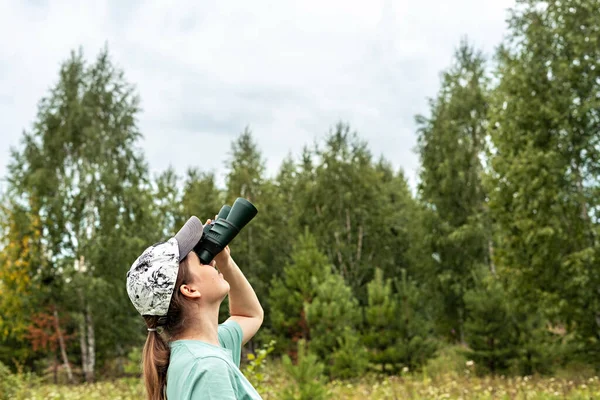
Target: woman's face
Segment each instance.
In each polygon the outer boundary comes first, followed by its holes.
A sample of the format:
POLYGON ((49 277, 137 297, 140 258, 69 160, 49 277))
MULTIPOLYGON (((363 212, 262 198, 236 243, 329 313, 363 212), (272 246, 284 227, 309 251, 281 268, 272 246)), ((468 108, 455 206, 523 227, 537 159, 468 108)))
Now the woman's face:
POLYGON ((220 303, 225 297, 229 293, 230 287, 229 283, 224 279, 222 274, 212 265, 203 265, 196 254, 193 251, 188 254, 188 259, 189 271, 192 278, 191 281, 186 285, 200 293, 200 301, 207 303, 220 303))

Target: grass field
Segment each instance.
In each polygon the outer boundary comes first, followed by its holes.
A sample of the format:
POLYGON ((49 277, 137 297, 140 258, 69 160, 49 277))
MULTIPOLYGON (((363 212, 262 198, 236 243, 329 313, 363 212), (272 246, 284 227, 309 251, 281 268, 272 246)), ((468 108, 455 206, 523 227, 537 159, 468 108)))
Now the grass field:
MULTIPOLYGON (((600 399, 600 381, 598 377, 570 379, 525 377, 509 378, 498 377, 492 378, 456 377, 449 374, 432 379, 423 376, 387 377, 369 376, 355 382, 332 382, 327 385, 330 399, 486 399, 525 399, 529 400, 556 399, 600 399)), ((90 385, 62 386, 43 384, 21 389, 13 398, 20 399, 59 399, 70 400, 89 399, 116 400, 143 399, 144 390, 138 379, 121 379, 115 381, 98 383, 90 385)), ((279 399, 278 395, 289 382, 280 374, 269 373, 262 385, 261 394, 264 399, 279 399)))

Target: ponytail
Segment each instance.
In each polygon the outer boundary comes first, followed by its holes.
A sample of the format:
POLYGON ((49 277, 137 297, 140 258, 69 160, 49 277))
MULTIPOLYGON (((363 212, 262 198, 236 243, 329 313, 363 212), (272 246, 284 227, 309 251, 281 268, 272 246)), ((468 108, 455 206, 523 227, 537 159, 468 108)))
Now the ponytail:
POLYGON ((185 298, 179 290, 180 285, 190 282, 190 276, 188 259, 186 256, 180 263, 179 269, 174 291, 167 315, 163 317, 144 315, 143 317, 149 330, 142 356, 142 364, 143 376, 148 400, 166 400, 166 394, 167 374, 170 358, 170 349, 169 342, 182 333, 185 327, 183 315, 185 306, 185 298), (159 326, 163 328, 164 334, 168 335, 168 341, 156 330, 159 326))
MULTIPOLYGON (((157 331, 149 331, 148 336, 143 351, 142 360, 143 358, 143 375, 148 397, 149 400, 166 400, 166 395, 165 391, 167 372, 170 355, 170 347, 157 331)), ((149 329, 156 329, 158 317, 153 316, 149 317, 145 317, 149 329)))

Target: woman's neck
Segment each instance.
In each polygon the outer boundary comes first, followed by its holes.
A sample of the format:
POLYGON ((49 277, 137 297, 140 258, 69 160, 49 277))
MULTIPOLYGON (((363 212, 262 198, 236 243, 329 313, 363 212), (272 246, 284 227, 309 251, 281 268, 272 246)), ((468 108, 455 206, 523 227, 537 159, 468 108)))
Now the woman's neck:
POLYGON ((218 338, 218 323, 219 307, 217 304, 216 307, 200 307, 191 315, 186 316, 185 329, 180 336, 179 334, 176 340, 197 340, 219 346, 220 344, 218 338))

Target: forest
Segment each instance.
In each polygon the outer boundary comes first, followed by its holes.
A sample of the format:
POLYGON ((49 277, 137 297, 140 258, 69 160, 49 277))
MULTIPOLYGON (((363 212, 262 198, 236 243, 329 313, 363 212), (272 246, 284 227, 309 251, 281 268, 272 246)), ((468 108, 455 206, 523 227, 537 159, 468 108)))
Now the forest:
MULTIPOLYGON (((509 33, 491 56, 482 53, 466 39, 457 44, 452 62, 439 76, 439 91, 429 100, 427 112, 415 118, 419 172, 416 187, 411 187, 404 172, 393 167, 393 161, 373 154, 367 141, 343 120, 314 133, 321 139, 289 154, 274 175, 267 174, 266 161, 250 125, 237 134, 223 160, 224 184, 220 185, 215 171, 207 171, 192 163, 182 176, 172 168, 153 175, 139 144, 144 140, 137 122, 142 100, 106 47, 90 60, 79 50, 67 55, 50 90, 39 102, 35 121, 24 121, 20 145, 13 148, 0 204, 0 387, 7 398, 36 398, 33 393, 46 387, 93 387, 107 381, 125 398, 140 398, 140 353, 147 335, 145 324, 130 303, 125 288, 125 273, 146 246, 172 236, 192 214, 205 221, 240 196, 250 200, 260 212, 230 245, 232 256, 252 284, 266 313, 260 333, 244 348, 243 370, 265 398, 377 398, 385 386, 399 391, 379 398, 438 398, 446 388, 450 398, 558 398, 571 393, 581 399, 600 395, 600 218, 600 3, 596 0, 520 1, 508 16, 509 33), (476 378, 481 391, 468 395, 443 380, 452 373, 469 389, 476 378), (539 385, 544 397, 520 397, 519 384, 539 385), (273 393, 279 371, 287 371, 287 381, 273 393), (369 392, 362 397, 350 397, 359 387, 369 392), (437 376, 439 392, 428 392, 437 376), (558 390, 554 385, 565 375, 564 383, 558 390), (508 397, 493 397, 502 389, 508 397), (355 388, 342 393, 347 382, 355 388)), ((222 306, 223 321, 227 316, 227 301, 222 306)))

